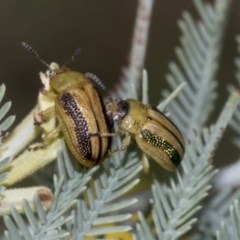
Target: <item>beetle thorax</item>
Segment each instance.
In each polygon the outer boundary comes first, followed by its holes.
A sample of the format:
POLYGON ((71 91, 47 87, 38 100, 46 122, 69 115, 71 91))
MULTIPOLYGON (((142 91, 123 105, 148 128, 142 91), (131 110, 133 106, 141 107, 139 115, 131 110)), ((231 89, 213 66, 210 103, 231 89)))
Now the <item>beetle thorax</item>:
POLYGON ((90 82, 87 77, 86 77, 82 74, 78 72, 72 71, 68 69, 59 69, 57 70, 52 70, 53 72, 52 76, 51 74, 50 77, 50 86, 58 93, 59 93, 66 89, 75 85, 80 85, 80 86, 90 82), (54 71, 55 71, 55 75, 54 76, 54 71))

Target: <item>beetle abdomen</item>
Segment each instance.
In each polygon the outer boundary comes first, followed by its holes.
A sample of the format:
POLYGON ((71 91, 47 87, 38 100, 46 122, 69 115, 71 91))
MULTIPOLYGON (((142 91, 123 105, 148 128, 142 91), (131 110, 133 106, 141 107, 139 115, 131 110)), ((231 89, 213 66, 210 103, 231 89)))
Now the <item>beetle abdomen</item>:
POLYGON ((88 126, 86 121, 75 100, 71 94, 70 93, 66 93, 61 96, 61 98, 60 103, 63 107, 67 115, 71 118, 73 122, 75 127, 74 132, 76 135, 77 140, 79 148, 79 150, 81 153, 83 157, 90 159, 92 158, 91 151, 91 145, 90 138, 88 135, 88 126))

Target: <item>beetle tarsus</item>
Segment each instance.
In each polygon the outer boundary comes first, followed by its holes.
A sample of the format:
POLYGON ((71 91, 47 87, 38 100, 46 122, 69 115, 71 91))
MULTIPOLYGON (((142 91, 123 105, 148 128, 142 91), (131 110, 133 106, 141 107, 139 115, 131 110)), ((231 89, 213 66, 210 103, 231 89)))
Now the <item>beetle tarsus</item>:
POLYGON ((35 147, 30 147, 29 146, 28 151, 35 151, 45 148, 45 144, 43 143, 38 143, 40 144, 33 146, 35 147))
POLYGON ((41 126, 45 121, 43 117, 43 111, 41 111, 37 113, 34 115, 34 125, 39 126, 41 126))

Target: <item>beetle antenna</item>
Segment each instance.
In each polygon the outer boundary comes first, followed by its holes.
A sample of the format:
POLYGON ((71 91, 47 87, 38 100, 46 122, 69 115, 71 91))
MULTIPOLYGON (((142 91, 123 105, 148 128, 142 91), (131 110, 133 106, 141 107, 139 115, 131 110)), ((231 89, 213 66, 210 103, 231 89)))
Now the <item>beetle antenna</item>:
POLYGON ((109 102, 113 102, 112 97, 111 99, 110 95, 105 86, 99 78, 95 75, 91 73, 85 73, 85 76, 90 79, 92 80, 100 86, 106 93, 109 100, 109 102))
POLYGON ((44 65, 49 69, 50 69, 50 67, 45 61, 41 59, 36 51, 30 46, 26 43, 24 42, 22 42, 23 47, 27 49, 26 50, 30 52, 30 53, 34 55, 35 59, 36 58, 44 65))
POLYGON ((60 68, 66 68, 67 65, 72 62, 79 56, 81 52, 81 48, 77 48, 77 49, 70 59, 64 63, 62 67, 60 68))

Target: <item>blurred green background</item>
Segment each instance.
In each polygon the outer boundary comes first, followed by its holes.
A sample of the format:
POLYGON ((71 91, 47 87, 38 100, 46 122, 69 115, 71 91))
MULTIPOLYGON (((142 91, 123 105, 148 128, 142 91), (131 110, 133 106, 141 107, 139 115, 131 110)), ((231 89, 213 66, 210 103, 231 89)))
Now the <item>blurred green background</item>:
MULTIPOLYGON (((34 48, 45 61, 49 63, 55 61, 61 64, 65 62, 79 46, 83 49, 79 58, 71 64, 70 68, 84 73, 91 72, 97 75, 106 85, 110 90, 117 83, 121 75, 121 68, 127 65, 127 60, 130 50, 138 0, 99 0, 65 1, 53 0, 31 1, 27 0, 15 1, 1 1, 0 12, 0 28, 1 32, 0 45, 0 80, 6 84, 7 89, 5 101, 12 100, 13 104, 11 113, 17 115, 16 123, 20 121, 35 105, 38 92, 41 85, 38 73, 47 69, 21 46, 21 42, 25 41, 34 48)), ((184 10, 188 11, 198 18, 194 5, 191 0, 155 0, 152 16, 145 66, 149 75, 149 82, 150 102, 155 105, 159 102, 161 89, 167 87, 164 76, 168 71, 168 63, 176 59, 174 49, 179 43, 180 30, 177 26, 177 20, 180 19, 184 10)), ((233 0, 225 32, 220 69, 217 79, 219 80, 219 95, 211 122, 215 121, 228 95, 226 85, 231 83, 236 85, 234 59, 237 55, 235 36, 240 33, 240 0, 233 0)), ((219 147, 215 164, 219 166, 236 159, 238 153, 231 143, 231 131, 225 135, 224 148, 219 147), (226 141, 230 145, 226 152, 226 141)))

